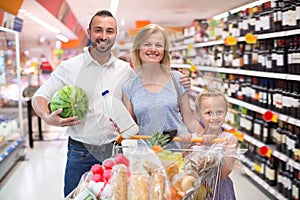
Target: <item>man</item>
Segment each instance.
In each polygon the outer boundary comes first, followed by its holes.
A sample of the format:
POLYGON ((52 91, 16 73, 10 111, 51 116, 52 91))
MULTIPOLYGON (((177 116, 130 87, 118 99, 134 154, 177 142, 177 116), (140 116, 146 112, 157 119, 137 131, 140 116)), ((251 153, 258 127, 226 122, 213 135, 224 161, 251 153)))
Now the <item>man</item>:
MULTIPOLYGON (((55 126, 68 127, 66 132, 69 137, 67 161, 65 173, 65 178, 64 195, 67 196, 78 184, 82 175, 89 170, 93 164, 100 163, 111 156, 113 144, 112 143, 118 133, 106 112, 102 95, 101 94, 104 90, 108 89, 112 95, 121 100, 122 96, 121 86, 129 79, 136 75, 128 63, 114 57, 110 51, 115 42, 117 34, 117 24, 115 19, 109 11, 103 10, 98 12, 92 17, 87 31, 91 44, 83 53, 61 63, 53 72, 50 77, 39 89, 32 98, 32 105, 35 111, 47 124, 55 126), (67 118, 61 118, 60 115, 62 108, 52 113, 49 109, 48 104, 55 92, 64 85, 75 85, 80 87, 86 92, 89 102, 89 108, 86 118, 78 121, 77 116, 67 118)), ((185 79, 184 82, 189 84, 190 79, 185 79)))

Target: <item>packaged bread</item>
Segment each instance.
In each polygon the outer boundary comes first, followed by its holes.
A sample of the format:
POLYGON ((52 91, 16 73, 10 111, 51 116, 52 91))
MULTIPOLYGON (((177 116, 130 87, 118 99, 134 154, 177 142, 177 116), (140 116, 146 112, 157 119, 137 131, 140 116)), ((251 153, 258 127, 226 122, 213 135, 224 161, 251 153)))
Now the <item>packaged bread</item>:
POLYGON ((153 200, 164 200, 168 199, 169 191, 166 189, 168 188, 166 185, 166 174, 160 171, 156 171, 152 173, 150 180, 150 185, 149 187, 151 191, 150 194, 150 199, 153 200))
POLYGON ((150 177, 148 173, 147 172, 143 173, 136 173, 132 172, 129 180, 128 193, 128 199, 131 200, 149 200, 149 183, 150 177))
POLYGON ((128 186, 128 168, 123 164, 117 164, 119 165, 114 165, 112 169, 112 176, 110 180, 112 188, 112 193, 111 200, 127 200, 128 192, 127 194, 128 186))

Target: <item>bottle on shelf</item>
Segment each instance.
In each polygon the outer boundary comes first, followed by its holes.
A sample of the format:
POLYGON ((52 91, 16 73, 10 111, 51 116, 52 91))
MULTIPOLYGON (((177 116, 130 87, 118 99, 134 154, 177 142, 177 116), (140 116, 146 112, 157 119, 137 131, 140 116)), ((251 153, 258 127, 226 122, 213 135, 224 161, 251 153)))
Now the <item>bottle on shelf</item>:
POLYGON ((254 120, 253 127, 253 137, 258 140, 261 141, 262 141, 263 131, 263 125, 264 123, 262 119, 261 120, 261 115, 260 113, 256 113, 256 116, 254 120))
POLYGON ((282 148, 283 136, 284 122, 282 120, 278 120, 278 127, 277 127, 275 136, 276 142, 275 140, 276 149, 277 151, 282 152, 282 148))
POLYGON ((274 107, 274 98, 273 100, 274 94, 274 82, 277 80, 272 79, 268 79, 268 107, 266 107, 270 110, 275 110, 274 107))
POLYGON ((294 72, 296 75, 300 75, 300 58, 299 60, 300 56, 300 36, 296 38, 296 48, 294 56, 295 60, 294 58, 294 72))
POLYGON ((260 97, 259 101, 259 105, 262 107, 267 109, 268 107, 268 100, 269 102, 268 97, 269 97, 268 92, 268 80, 264 78, 260 78, 260 90, 259 97, 260 97))
POLYGON ((296 18, 297 26, 295 27, 300 27, 300 1, 298 0, 296 3, 296 18))
POLYGON ((300 127, 298 126, 293 127, 295 128, 294 132, 296 135, 296 139, 295 148, 293 150, 293 158, 296 162, 300 163, 300 134, 299 130, 300 132, 300 127))
POLYGON ((254 158, 254 171, 261 179, 265 179, 266 162, 266 158, 264 156, 260 155, 259 150, 258 152, 259 148, 256 148, 256 150, 254 158))
POLYGON ((297 139, 297 133, 295 132, 296 128, 295 130, 295 125, 290 124, 288 125, 287 136, 288 136, 287 141, 287 147, 286 154, 289 158, 293 158, 294 156, 294 150, 296 145, 297 139))
POLYGON ((288 7, 288 28, 286 29, 291 30, 292 30, 296 28, 297 26, 297 22, 296 9, 296 5, 294 1, 295 0, 291 0, 289 1, 290 3, 288 7))
POLYGON ((271 131, 270 126, 268 122, 264 122, 262 127, 263 131, 262 129, 262 135, 261 139, 262 137, 262 142, 265 144, 272 144, 271 133, 271 131))
POLYGON ((294 179, 294 167, 291 165, 289 165, 289 168, 287 176, 288 181, 287 182, 287 187, 288 185, 287 189, 286 193, 287 192, 286 196, 288 199, 292 199, 292 183, 294 179))
POLYGON ((291 112, 291 105, 292 101, 291 97, 290 93, 291 95, 291 90, 290 83, 289 81, 283 80, 282 97, 282 106, 281 113, 287 115, 289 115, 291 112))
POLYGON ((273 41, 273 48, 271 54, 271 58, 272 60, 270 72, 276 72, 277 67, 278 51, 278 41, 279 40, 275 39, 273 41))
POLYGON ((281 193, 283 193, 285 181, 284 176, 285 167, 286 163, 284 161, 280 160, 278 162, 277 177, 277 191, 281 193))
POLYGON ((266 163, 266 173, 265 178, 266 176, 266 182, 271 186, 276 186, 277 184, 277 162, 278 158, 277 158, 272 155, 271 154, 266 163))
POLYGON ((291 74, 296 74, 297 66, 297 62, 300 62, 297 60, 298 52, 297 54, 298 46, 298 38, 296 37, 292 38, 290 38, 289 43, 289 47, 287 51, 288 61, 288 73, 291 74))
POLYGON ((294 179, 292 181, 292 199, 295 200, 299 200, 300 198, 300 175, 299 170, 295 169, 294 170, 294 179))
POLYGON ((291 104, 290 111, 290 115, 294 118, 298 118, 298 115, 297 115, 299 107, 300 102, 300 98, 298 90, 300 90, 297 87, 299 83, 298 83, 295 81, 290 81, 290 88, 291 86, 290 93, 290 106, 291 104))
POLYGON ((278 41, 277 47, 278 46, 277 52, 276 67, 275 72, 282 73, 284 73, 285 69, 285 64, 284 62, 285 58, 284 60, 285 54, 284 45, 284 41, 285 40, 281 39, 276 40, 278 41))

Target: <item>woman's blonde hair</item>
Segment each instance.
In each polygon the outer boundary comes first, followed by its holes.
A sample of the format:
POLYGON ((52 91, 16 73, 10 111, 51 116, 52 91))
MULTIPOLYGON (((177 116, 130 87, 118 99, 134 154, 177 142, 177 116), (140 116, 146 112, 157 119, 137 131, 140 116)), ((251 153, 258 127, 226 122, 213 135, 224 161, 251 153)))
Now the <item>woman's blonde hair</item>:
POLYGON ((224 94, 224 93, 217 89, 207 89, 203 90, 201 93, 200 92, 196 98, 195 103, 195 109, 197 113, 200 113, 200 109, 202 101, 204 98, 213 97, 221 97, 223 98, 226 105, 226 111, 228 108, 228 102, 224 94))
POLYGON ((133 65, 135 69, 140 70, 142 66, 142 62, 139 55, 141 46, 150 35, 154 33, 161 32, 164 38, 164 55, 160 63, 161 68, 164 72, 168 72, 170 69, 170 62, 169 43, 169 38, 167 33, 165 29, 160 26, 156 24, 149 24, 140 29, 134 39, 132 49, 131 49, 133 65))

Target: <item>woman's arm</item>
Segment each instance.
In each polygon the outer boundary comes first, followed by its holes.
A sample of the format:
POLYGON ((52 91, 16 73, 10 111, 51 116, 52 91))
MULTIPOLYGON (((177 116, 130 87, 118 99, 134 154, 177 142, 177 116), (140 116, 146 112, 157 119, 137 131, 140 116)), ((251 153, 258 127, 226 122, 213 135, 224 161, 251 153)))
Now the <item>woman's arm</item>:
POLYGON ((182 97, 181 100, 182 108, 181 113, 183 117, 183 121, 184 123, 187 127, 190 132, 191 133, 195 133, 197 131, 198 127, 198 123, 196 119, 195 118, 194 114, 191 109, 188 94, 189 93, 185 92, 182 97))
POLYGON ((132 104, 124 92, 122 94, 122 100, 125 106, 134 120, 136 121, 136 118, 133 111, 133 107, 132 104))

